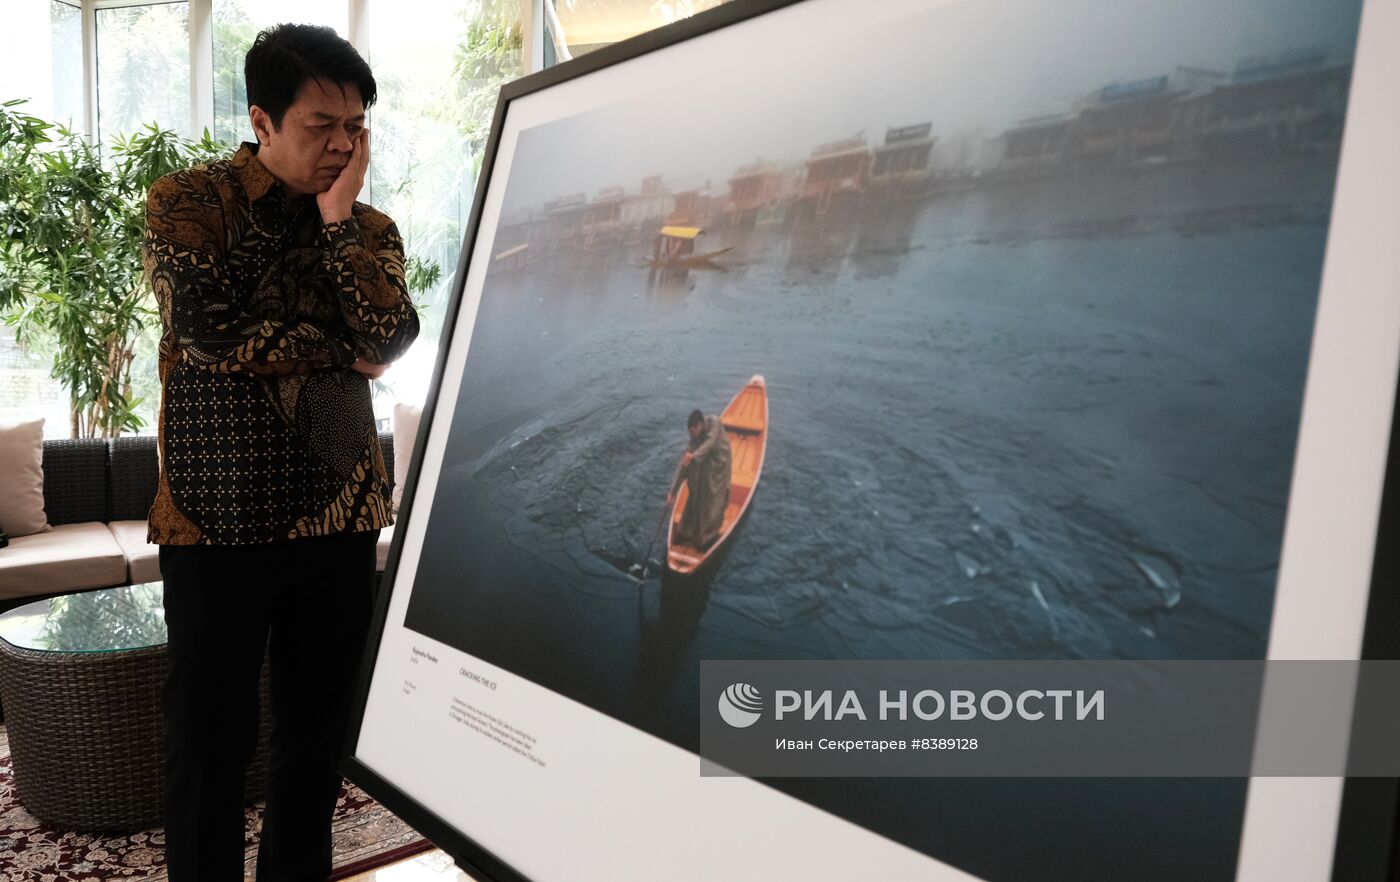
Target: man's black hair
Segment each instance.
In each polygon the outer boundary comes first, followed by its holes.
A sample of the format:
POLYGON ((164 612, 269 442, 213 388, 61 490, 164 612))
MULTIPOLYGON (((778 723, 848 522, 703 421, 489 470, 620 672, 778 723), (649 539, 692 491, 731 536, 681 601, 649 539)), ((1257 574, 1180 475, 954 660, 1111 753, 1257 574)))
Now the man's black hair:
POLYGON ((699 409, 691 411, 687 421, 687 428, 699 425, 703 426, 705 419, 703 414, 699 409))
POLYGON ((325 78, 341 86, 355 83, 366 110, 375 102, 378 88, 369 66, 352 45, 328 27, 302 24, 280 24, 259 32, 245 58, 245 75, 248 105, 259 107, 268 114, 275 128, 280 129, 284 117, 302 83, 311 79, 325 78))

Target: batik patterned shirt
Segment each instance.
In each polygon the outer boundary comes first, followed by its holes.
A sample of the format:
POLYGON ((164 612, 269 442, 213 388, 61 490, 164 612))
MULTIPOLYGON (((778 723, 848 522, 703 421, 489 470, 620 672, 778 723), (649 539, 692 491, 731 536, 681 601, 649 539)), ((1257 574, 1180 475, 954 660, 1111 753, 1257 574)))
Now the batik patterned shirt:
POLYGON ((384 528, 391 524, 389 485, 373 419, 369 381, 351 368, 358 357, 381 365, 399 357, 415 339, 419 325, 405 285, 403 243, 391 219, 359 202, 346 222, 323 224, 314 196, 293 197, 256 158, 256 145, 244 144, 232 158, 162 177, 149 190, 143 258, 162 318, 159 487, 149 518, 149 541, 159 544, 241 545, 384 528))

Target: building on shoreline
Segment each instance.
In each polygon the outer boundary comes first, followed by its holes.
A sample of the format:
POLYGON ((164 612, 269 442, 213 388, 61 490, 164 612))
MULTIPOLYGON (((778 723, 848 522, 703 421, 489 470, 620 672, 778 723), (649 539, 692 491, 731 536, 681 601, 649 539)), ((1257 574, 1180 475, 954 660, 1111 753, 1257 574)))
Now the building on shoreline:
POLYGON ((795 192, 795 184, 793 174, 774 163, 761 160, 738 168, 728 182, 729 188, 724 210, 726 222, 732 225, 756 221, 760 214, 779 209, 792 199, 795 192))
POLYGON ((1069 144, 1074 162, 1122 167, 1143 163, 1159 163, 1176 158, 1183 141, 1181 101, 1193 95, 1208 94, 1211 88, 1225 80, 1224 73, 1180 66, 1173 73, 1145 79, 1114 83, 1104 86, 1082 104, 1074 124, 1069 144))
POLYGON ((824 214, 834 201, 858 201, 865 191, 867 174, 870 166, 871 154, 863 134, 822 145, 812 152, 805 165, 799 200, 812 203, 817 214, 824 214))
POLYGON ((932 134, 932 122, 887 129, 884 144, 874 148, 868 180, 869 189, 873 195, 915 197, 924 195, 928 188, 931 176, 930 161, 935 140, 932 134))
POLYGON ((709 186, 688 189, 674 194, 673 208, 665 219, 665 224, 673 225, 705 227, 709 225, 715 211, 716 195, 709 192, 709 186))
POLYGON ((675 201, 665 184, 662 175, 652 175, 642 179, 640 192, 624 196, 621 213, 624 240, 628 244, 637 244, 650 241, 656 230, 664 224, 666 217, 674 211, 675 201))
POLYGON ((580 242, 584 217, 588 210, 587 198, 584 192, 563 195, 544 204, 545 225, 544 244, 547 251, 552 253, 560 248, 577 246, 580 242))
POLYGON ((1340 141, 1351 72, 1350 65, 1327 65, 1326 54, 1315 50, 1298 50, 1243 61, 1230 73, 1180 66, 1169 74, 1108 84, 1080 101, 1066 113, 1026 120, 1000 134, 1000 157, 993 168, 1001 177, 1041 176, 1068 164, 1112 168, 1136 168, 1229 155, 1254 156, 1335 150, 1340 141))
POLYGON ((1243 60, 1229 73, 1180 65, 1166 74, 1109 83, 1076 101, 1063 112, 1027 119, 988 139, 974 128, 939 139, 930 122, 889 127, 881 143, 872 147, 863 133, 819 145, 802 161, 762 159, 740 166, 718 184, 695 177, 668 180, 659 173, 641 178, 639 191, 628 192, 623 184, 603 188, 590 200, 584 192, 562 195, 519 217, 528 218, 510 229, 510 245, 528 244, 530 261, 564 248, 593 250, 651 242, 662 226, 791 226, 796 218, 812 218, 859 207, 870 199, 935 198, 941 193, 971 190, 1018 179, 1109 169, 1139 173, 1158 167, 1225 158, 1242 160, 1301 157, 1338 149, 1352 72, 1350 64, 1329 64, 1325 52, 1305 49, 1243 60), (938 152, 947 144, 962 145, 940 158, 938 152))
POLYGON ((582 238, 581 244, 585 247, 604 247, 616 244, 620 241, 623 222, 624 189, 620 186, 610 186, 600 190, 597 196, 589 203, 583 219, 582 238))
POLYGON ((1336 148, 1340 144, 1352 69, 1349 65, 1326 65, 1322 53, 1298 52, 1247 60, 1236 68, 1229 84, 1200 99, 1203 106, 1194 134, 1202 152, 1314 152, 1336 148))
POLYGON ((1075 120, 1072 115, 1063 114, 1030 118, 1001 135, 1002 149, 999 166, 1002 171, 1012 173, 1033 173, 1055 167, 1064 161, 1072 127, 1075 120))

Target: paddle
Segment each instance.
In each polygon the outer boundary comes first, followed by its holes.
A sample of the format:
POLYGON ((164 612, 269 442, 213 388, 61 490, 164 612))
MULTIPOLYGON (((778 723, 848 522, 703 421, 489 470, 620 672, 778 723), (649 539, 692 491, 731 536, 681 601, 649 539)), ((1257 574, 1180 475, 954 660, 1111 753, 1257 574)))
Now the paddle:
POLYGON ((674 495, 677 491, 684 474, 684 469, 678 466, 679 472, 668 495, 668 501, 663 510, 659 519, 650 544, 643 560, 639 581, 645 581, 651 555, 667 517, 672 510, 674 499, 674 495))

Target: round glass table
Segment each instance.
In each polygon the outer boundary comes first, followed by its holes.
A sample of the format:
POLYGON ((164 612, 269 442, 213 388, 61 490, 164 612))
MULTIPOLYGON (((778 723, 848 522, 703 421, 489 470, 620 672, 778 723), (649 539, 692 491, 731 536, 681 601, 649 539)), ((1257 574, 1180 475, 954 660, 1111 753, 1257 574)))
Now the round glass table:
MULTIPOLYGON (((162 583, 156 582, 84 592, 35 601, 0 615, 0 699, 3 703, 17 796, 31 814, 48 824, 67 830, 133 830, 160 824, 165 782, 164 759, 165 734, 161 698, 167 663, 162 583)), ((267 676, 263 671, 263 713, 258 750, 249 770, 247 793, 250 799, 260 797, 265 776, 268 732, 267 676)))

